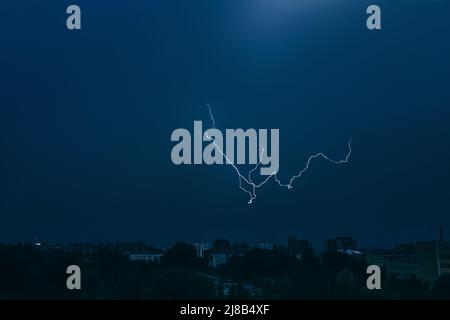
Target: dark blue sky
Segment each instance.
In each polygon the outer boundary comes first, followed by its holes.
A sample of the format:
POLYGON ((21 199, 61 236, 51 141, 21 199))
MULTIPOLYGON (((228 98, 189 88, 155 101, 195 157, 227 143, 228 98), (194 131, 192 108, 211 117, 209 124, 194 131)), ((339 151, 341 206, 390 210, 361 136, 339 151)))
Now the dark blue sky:
POLYGON ((375 1, 301 0, 79 1, 82 13, 82 31, 70 32, 65 28, 65 9, 73 1, 11 1, 0 6, 0 241, 28 240, 36 236, 49 241, 101 241, 146 240, 163 246, 176 240, 210 240, 223 237, 235 241, 270 240, 283 243, 290 234, 319 243, 326 238, 352 234, 364 246, 391 245, 396 224, 398 241, 436 239, 441 224, 450 236, 450 1, 376 1, 382 7, 382 31, 370 32, 365 28, 365 9, 375 1), (280 176, 287 179, 303 167, 308 156, 321 151, 337 159, 345 157, 347 140, 353 136, 353 151, 349 164, 339 167, 321 160, 314 162, 308 174, 295 182, 295 189, 289 192, 270 183, 260 189, 255 203, 248 207, 246 195, 237 188, 237 176, 229 166, 175 166, 170 162, 171 131, 182 126, 191 129, 194 120, 209 121, 205 102, 211 103, 218 128, 280 128, 280 176))

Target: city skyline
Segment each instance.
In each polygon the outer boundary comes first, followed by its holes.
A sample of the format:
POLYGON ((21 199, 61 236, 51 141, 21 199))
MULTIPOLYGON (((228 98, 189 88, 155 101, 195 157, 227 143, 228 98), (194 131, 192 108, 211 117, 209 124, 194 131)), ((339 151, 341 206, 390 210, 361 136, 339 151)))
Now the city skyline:
MULTIPOLYGON (((160 249, 164 250, 178 243, 184 243, 189 244, 202 243, 210 245, 219 240, 229 241, 233 245, 238 245, 243 244, 252 246, 258 244, 269 244, 280 247, 286 247, 289 243, 289 239, 293 239, 310 242, 313 250, 318 252, 325 251, 326 242, 333 239, 353 239, 357 245, 358 248, 366 250, 388 250, 400 245, 414 244, 418 242, 437 241, 450 241, 446 237, 446 232, 441 226, 436 232, 434 237, 404 241, 397 239, 389 244, 375 244, 369 247, 351 235, 345 234, 337 235, 320 240, 314 241, 310 239, 299 237, 293 234, 286 236, 282 241, 276 241, 268 239, 259 239, 251 240, 247 239, 235 240, 217 237, 210 239, 174 239, 163 244, 157 241, 150 241, 143 239, 131 239, 95 241, 76 241, 48 240, 37 237, 13 241, 0 241, 0 244, 34 244, 39 243, 39 246, 44 244, 49 245, 61 245, 84 244, 102 245, 103 244, 111 245, 118 244, 124 244, 141 243, 159 250, 160 249)), ((393 238, 398 238, 395 234, 393 238)))
POLYGON ((159 0, 140 3, 117 1, 110 5, 80 0, 78 4, 83 12, 83 27, 78 30, 67 30, 67 6, 54 2, 5 2, 2 32, 0 111, 0 242, 19 241, 37 236, 48 241, 96 241, 143 240, 163 246, 177 239, 271 240, 280 243, 290 234, 310 240, 319 248, 323 240, 340 234, 351 235, 366 247, 387 246, 397 242, 436 239, 439 226, 450 231, 450 175, 449 164, 450 118, 448 81, 450 48, 449 42, 448 1, 378 1, 385 23, 381 30, 368 30, 366 23, 370 1, 346 1, 338 6, 321 3, 280 8, 275 0, 266 1, 273 8, 258 6, 256 0, 240 5, 234 1, 167 2, 159 0), (352 136, 351 162, 338 168, 319 158, 302 178, 296 180, 293 190, 282 190, 270 182, 258 191, 258 200, 248 207, 248 195, 237 188, 238 178, 228 166, 174 166, 170 157, 172 146, 170 136, 174 128, 190 128, 195 120, 211 123, 205 103, 212 105, 216 128, 280 128, 280 181, 288 181, 307 161, 310 156, 322 152, 333 159, 346 159, 348 138, 352 136))

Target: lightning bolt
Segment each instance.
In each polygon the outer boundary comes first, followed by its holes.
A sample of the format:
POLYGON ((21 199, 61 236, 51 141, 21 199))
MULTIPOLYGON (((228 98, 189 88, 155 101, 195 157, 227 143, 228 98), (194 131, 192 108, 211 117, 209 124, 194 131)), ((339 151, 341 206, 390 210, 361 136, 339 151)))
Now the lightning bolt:
MULTIPOLYGON (((212 142, 220 154, 225 158, 227 163, 231 165, 237 174, 239 179, 239 188, 243 191, 249 194, 248 204, 252 204, 256 197, 256 190, 266 184, 273 176, 276 183, 281 187, 287 188, 289 190, 293 189, 293 184, 295 180, 302 177, 304 173, 308 171, 308 170, 313 159, 322 158, 329 162, 338 165, 348 163, 352 150, 351 145, 352 139, 350 138, 348 145, 348 151, 346 157, 341 160, 334 160, 330 158, 322 152, 316 154, 309 157, 304 168, 297 173, 296 175, 292 176, 288 183, 282 183, 278 177, 276 172, 274 172, 257 185, 251 178, 253 172, 260 166, 265 150, 262 148, 260 159, 254 168, 249 171, 247 177, 243 176, 238 168, 234 164, 225 154, 217 144, 216 141, 205 132, 205 135, 208 140, 212 142), (243 181, 249 186, 249 189, 243 187, 243 181)), ((207 103, 209 113, 212 124, 212 128, 216 128, 215 121, 210 105, 207 103)))

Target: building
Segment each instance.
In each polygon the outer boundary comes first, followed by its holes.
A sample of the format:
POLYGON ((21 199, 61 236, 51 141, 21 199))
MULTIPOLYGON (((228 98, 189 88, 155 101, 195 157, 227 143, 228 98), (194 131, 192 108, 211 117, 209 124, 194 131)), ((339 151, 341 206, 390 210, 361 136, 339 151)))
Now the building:
POLYGON ((288 249, 294 252, 301 252, 307 250, 311 250, 312 248, 312 244, 310 241, 306 240, 300 240, 293 236, 289 236, 291 237, 288 237, 288 249))
POLYGON ((450 276, 450 242, 442 240, 438 241, 422 241, 415 244, 405 244, 397 245, 394 250, 389 251, 367 252, 366 257, 367 263, 380 266, 384 269, 388 277, 397 277, 403 279, 414 277, 430 285, 434 284, 441 276, 450 276))
POLYGON ((129 254, 129 259, 133 261, 153 262, 160 262, 163 255, 162 253, 141 253, 137 254, 129 254))
POLYGON ((370 265, 377 265, 385 271, 387 277, 396 277, 401 279, 405 279, 413 277, 418 277, 417 262, 417 258, 414 244, 400 244, 395 246, 395 248, 391 250, 372 250, 364 251, 366 262, 370 265))
POLYGON ((216 252, 227 252, 230 250, 231 246, 230 242, 227 240, 217 239, 219 240, 215 240, 213 244, 213 251, 216 252))
POLYGON ((384 268, 388 277, 396 277, 402 279, 406 279, 419 276, 418 271, 417 256, 414 252, 410 253, 397 253, 393 252, 393 253, 386 255, 384 261, 384 268))
POLYGON ((73 249, 74 251, 79 252, 84 255, 91 255, 97 252, 98 252, 98 244, 94 243, 76 243, 78 244, 74 244, 73 249))
POLYGON ((120 242, 114 243, 80 243, 72 245, 72 250, 80 252, 85 255, 91 255, 96 253, 102 250, 108 250, 121 252, 123 254, 127 255, 131 253, 140 252, 152 252, 156 250, 156 248, 143 242, 120 242))
POLYGON ((220 265, 224 264, 229 261, 228 260, 229 255, 226 253, 213 253, 210 255, 209 266, 212 267, 217 267, 220 265))
POLYGON ((384 268, 385 264, 385 260, 386 256, 388 256, 390 251, 386 250, 364 250, 365 258, 368 265, 376 265, 380 267, 380 268, 384 268))
POLYGON ((269 242, 257 242, 249 245, 250 249, 252 250, 256 249, 265 250, 273 250, 274 248, 274 247, 273 243, 269 242))
POLYGON ((418 266, 418 271, 420 279, 424 282, 431 284, 437 281, 440 276, 450 276, 450 242, 441 240, 442 241, 429 241, 417 242, 416 247, 418 266))
POLYGON ((288 248, 287 253, 291 255, 293 255, 299 259, 303 258, 305 254, 309 253, 313 255, 314 253, 311 242, 307 240, 300 240, 293 236, 289 236, 291 237, 288 237, 288 248))
POLYGON ((198 241, 197 242, 193 242, 192 244, 195 248, 197 256, 198 257, 203 258, 208 250, 210 249, 209 244, 204 242, 198 241))
POLYGON ((233 244, 231 248, 231 255, 234 256, 239 256, 241 257, 246 255, 250 250, 250 245, 244 242, 245 243, 241 243, 233 244))
POLYGON ((363 258, 363 253, 359 251, 355 250, 347 249, 338 249, 336 252, 350 256, 354 258, 359 258, 359 259, 363 258))
POLYGON ((352 237, 338 237, 334 239, 325 240, 325 251, 328 252, 336 252, 339 250, 344 251, 349 250, 356 251, 357 249, 357 244, 356 240, 352 239, 352 237))
POLYGON ((345 269, 336 274, 335 282, 339 285, 349 287, 357 287, 359 282, 358 277, 354 272, 348 269, 345 269))
POLYGON ((213 247, 211 252, 209 256, 209 266, 212 267, 217 267, 222 264, 228 262, 229 258, 230 257, 232 252, 232 248, 230 242, 227 240, 215 240, 213 244, 213 247))

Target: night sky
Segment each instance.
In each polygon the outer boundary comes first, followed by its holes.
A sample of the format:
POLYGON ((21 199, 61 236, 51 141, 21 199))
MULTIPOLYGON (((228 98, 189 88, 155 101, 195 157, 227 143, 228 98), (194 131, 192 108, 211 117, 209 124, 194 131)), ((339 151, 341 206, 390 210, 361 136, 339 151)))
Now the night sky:
POLYGON ((27 241, 37 237, 48 242, 141 240, 164 246, 179 240, 189 241, 225 238, 234 241, 271 241, 284 243, 290 234, 320 244, 324 239, 349 234, 366 247, 391 246, 395 241, 436 240, 440 225, 450 238, 450 2, 446 0, 353 1, 333 0, 263 0, 41 1, 2 1, 0 18, 0 241, 27 241), (346 156, 348 139, 352 137, 353 152, 348 164, 337 166, 322 160, 313 161, 309 173, 295 182, 293 190, 281 189, 272 182, 261 188, 253 205, 247 205, 247 195, 238 189, 238 178, 230 166, 174 166, 171 161, 171 132, 178 127, 192 130, 194 119, 210 123, 205 103, 212 105, 217 128, 280 128, 280 177, 286 180, 304 166, 308 156, 321 151, 338 160, 346 156), (75 3, 82 8, 82 31, 70 31, 65 27, 67 5, 75 3), (374 3, 382 8, 382 31, 369 31, 366 27, 366 7, 374 3))

